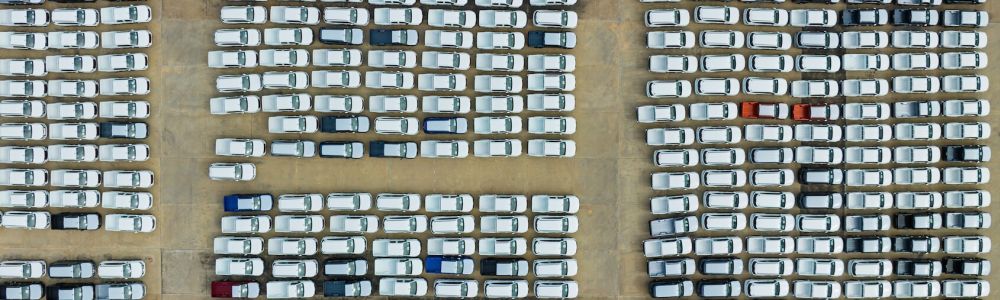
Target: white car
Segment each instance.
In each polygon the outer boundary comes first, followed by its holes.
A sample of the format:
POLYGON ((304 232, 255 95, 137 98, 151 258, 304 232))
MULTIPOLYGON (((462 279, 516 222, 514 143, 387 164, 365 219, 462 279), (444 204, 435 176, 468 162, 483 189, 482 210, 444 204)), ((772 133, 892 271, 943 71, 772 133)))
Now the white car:
POLYGON ((260 66, 269 67, 306 67, 309 63, 309 52, 302 49, 265 49, 259 51, 259 62, 260 66))
MULTIPOLYGON (((249 96, 219 97, 210 99, 210 110, 213 115, 238 114, 259 112, 261 106, 259 97, 251 95, 249 96)), ((317 100, 317 105, 319 105, 319 101, 317 100)))
POLYGON ((43 27, 49 25, 49 14, 47 10, 43 9, 4 9, 0 11, 0 26, 19 27, 43 27))
POLYGON ((376 133, 381 134, 417 135, 419 124, 416 118, 410 117, 377 117, 375 120, 375 129, 376 133))
POLYGON ((146 264, 140 260, 116 260, 112 261, 101 261, 97 268, 97 274, 99 278, 106 279, 134 279, 141 278, 145 275, 146 269, 146 264))
POLYGON ((530 117, 527 122, 528 128, 528 132, 534 134, 573 134, 576 130, 576 119, 572 117, 530 117))
POLYGON ((297 280, 295 281, 273 281, 267 282, 265 290, 266 290, 266 297, 270 299, 295 298, 306 298, 315 296, 316 290, 315 283, 308 280, 297 280))
MULTIPOLYGON (((339 233, 372 233, 378 231, 379 227, 378 217, 369 215, 364 216, 352 215, 335 215, 330 217, 330 232, 339 233)), ((326 243, 324 240, 324 249, 326 249, 326 243)), ((324 254, 328 252, 327 250, 323 250, 324 254)))
POLYGON ((743 32, 730 30, 704 30, 699 33, 699 46, 703 48, 743 48, 746 38, 743 32))
POLYGON ((97 81, 91 80, 49 80, 47 84, 48 90, 48 96, 55 97, 89 98, 97 97, 98 89, 97 81))
POLYGON ((0 80, 0 96, 9 97, 25 97, 40 98, 47 95, 46 81, 40 80, 0 80))
POLYGON ((534 273, 536 278, 559 277, 566 277, 575 276, 578 270, 577 261, 574 259, 538 259, 534 261, 533 267, 534 273))
POLYGON ((796 80, 791 83, 791 95, 794 97, 804 98, 817 97, 834 97, 840 94, 840 86, 837 80, 796 80))
POLYGON ((250 181, 254 179, 256 175, 256 168, 254 164, 248 163, 214 163, 209 166, 209 177, 213 180, 245 181, 250 181))
POLYGON ((263 274, 264 270, 264 261, 259 258, 217 258, 215 261, 215 274, 222 276, 259 276, 263 274))
MULTIPOLYGON (((48 56, 45 60, 39 59, 0 59, 0 75, 9 76, 31 76, 38 77, 46 75, 48 72, 49 67, 47 66, 49 59, 48 56)), ((88 56, 92 60, 93 56, 88 56)), ((59 57, 57 56, 49 56, 52 57, 59 57)))
POLYGON ((697 71, 698 67, 698 61, 696 57, 691 55, 652 55, 649 59, 649 71, 657 73, 693 73, 697 71))
POLYGON ((324 88, 357 88, 361 86, 361 75, 359 71, 353 70, 341 70, 337 71, 313 71, 311 84, 315 87, 324 88))
POLYGON ((368 25, 370 19, 370 15, 368 9, 353 7, 326 7, 323 11, 323 19, 324 23, 338 25, 363 26, 368 25))
POLYGON ((448 141, 432 140, 425 140, 420 143, 420 151, 422 157, 433 158, 463 158, 468 156, 469 149, 469 145, 467 141, 455 140, 448 141))
POLYGON ((479 204, 479 209, 481 212, 500 213, 524 213, 527 209, 527 198, 522 195, 481 195, 478 200, 479 204))
POLYGON ((979 31, 945 31, 941 33, 941 46, 944 48, 968 48, 981 49, 987 46, 987 36, 985 32, 979 31))
POLYGON ((427 294, 427 283, 426 279, 418 278, 393 278, 383 278, 379 279, 379 295, 384 296, 415 297, 421 297, 427 294))
POLYGON ((434 9, 429 9, 427 13, 427 24, 433 27, 446 27, 469 28, 475 27, 476 23, 476 12, 469 10, 456 10, 434 9))
POLYGON ((100 197, 102 201, 101 207, 112 209, 139 210, 148 210, 152 208, 152 194, 147 192, 116 192, 103 192, 100 197))
POLYGON ((684 105, 678 104, 672 104, 668 105, 648 105, 637 107, 637 118, 640 123, 673 122, 676 121, 682 121, 686 119, 686 109, 684 105))
POLYGON ((427 231, 427 217, 422 215, 418 215, 416 216, 389 216, 383 217, 383 231, 386 233, 419 233, 427 231))
POLYGON ((520 113, 524 108, 524 99, 520 96, 477 96, 475 104, 476 112, 481 113, 520 113))
POLYGON ((789 12, 789 25, 797 27, 834 27, 838 22, 837 12, 831 9, 794 9, 789 12))
MULTIPOLYGON (((414 77, 413 73, 407 72, 394 72, 372 71, 365 73, 365 86, 371 88, 413 89, 414 85, 414 77)), ((314 71, 314 85, 316 85, 317 76, 325 78, 338 78, 340 74, 349 73, 359 76, 361 74, 354 70, 337 72, 325 71, 314 71)))
POLYGON ((786 79, 780 78, 746 77, 743 81, 743 93, 750 95, 770 95, 781 96, 787 94, 789 85, 786 79))
POLYGON ((49 139, 62 140, 94 140, 98 138, 98 123, 53 123, 48 127, 49 131, 48 135, 49 139))
MULTIPOLYGON (((0 48, 15 50, 45 50, 50 47, 48 37, 45 33, 11 32, 0 32, 0 48)), ((89 32, 88 36, 93 38, 89 43, 85 43, 86 46, 96 45, 97 40, 97 36, 96 32, 89 32)), ((53 32, 49 35, 55 34, 57 38, 72 39, 76 37, 64 36, 65 32, 53 32)), ((96 48, 96 46, 92 46, 91 48, 96 48)))
POLYGON ((789 13, 786 9, 770 8, 754 8, 746 8, 743 13, 744 17, 744 24, 758 26, 771 26, 780 27, 788 25, 789 19, 789 13))
POLYGON ((851 124, 844 127, 845 136, 844 140, 852 142, 876 141, 883 142, 892 138, 892 127, 886 124, 871 124, 867 125, 851 124))
POLYGON ((695 131, 691 128, 654 128, 652 129, 647 129, 646 134, 646 143, 651 146, 670 145, 689 145, 694 143, 695 137, 695 131))
POLYGON ((532 19, 534 26, 539 27, 563 28, 566 29, 577 28, 578 18, 577 13, 573 11, 557 10, 535 10, 532 15, 532 19))
POLYGON ((794 63, 792 57, 789 55, 762 55, 756 54, 749 56, 747 65, 750 71, 755 72, 791 72, 794 63))
POLYGON ((966 139, 970 139, 979 140, 989 138, 991 131, 989 124, 982 122, 974 122, 972 123, 946 123, 944 126, 944 138, 953 140, 966 139))
MULTIPOLYGON (((525 44, 525 37, 523 33, 519 32, 477 32, 475 39, 477 40, 476 45, 477 48, 487 50, 518 50, 524 48, 525 44)), ((471 44, 472 37, 470 32, 468 37, 463 39, 468 43, 471 44)), ((426 34, 431 34, 432 30, 428 30, 426 34)), ((465 49, 469 47, 461 47, 465 49)))
POLYGON ((48 145, 48 151, 49 161, 58 162, 93 162, 98 160, 98 149, 96 145, 66 145, 58 144, 56 145, 48 145))
POLYGON ((102 197, 101 193, 95 190, 57 190, 49 192, 50 207, 82 208, 90 208, 97 207, 102 197))
POLYGON ((942 172, 941 172, 944 178, 943 182, 946 184, 983 184, 989 182, 990 178, 990 174, 989 169, 978 167, 951 167, 949 168, 944 168, 942 172))
POLYGON ((475 239, 471 238, 429 238, 427 241, 427 255, 471 255, 476 252, 476 244, 475 239))
MULTIPOLYGON (((100 38, 102 48, 109 49, 134 48, 149 48, 152 44, 152 33, 148 30, 132 30, 130 31, 112 31, 102 32, 100 38)), ((55 41, 64 41, 59 43, 64 48, 96 48, 97 40, 96 33, 91 37, 90 35, 82 32, 76 32, 64 33, 58 37, 53 37, 54 31, 49 34, 50 43, 53 47, 60 48, 55 46, 55 41)), ((228 45, 219 45, 222 46, 230 46, 228 45)))
POLYGON ((528 141, 528 155, 534 157, 571 157, 575 156, 576 150, 576 145, 575 141, 569 140, 553 140, 533 139, 528 141))
POLYGON ((735 78, 697 78, 694 83, 694 90, 697 95, 708 96, 736 96, 740 91, 740 81, 735 78))
POLYGON ((950 52, 942 53, 940 57, 941 63, 941 67, 947 70, 959 70, 978 69, 982 69, 986 67, 988 63, 987 54, 979 51, 970 51, 966 52, 950 52))
POLYGON ((220 18, 224 24, 264 24, 267 20, 267 10, 262 6, 223 6, 220 11, 220 18))
POLYGON ((313 31, 307 27, 302 27, 300 28, 268 28, 263 31, 263 39, 265 45, 276 46, 288 45, 305 46, 313 44, 314 36, 313 31))
POLYGON ((0 263, 0 278, 19 279, 40 279, 45 275, 47 264, 42 260, 7 260, 0 263))
POLYGON ((259 255, 263 253, 264 242, 263 238, 257 237, 243 237, 221 236, 213 239, 213 249, 215 254, 255 255, 259 255))
POLYGON ((524 70, 525 60, 523 55, 515 54, 496 54, 482 53, 476 55, 476 69, 483 71, 520 72, 524 70))
POLYGON ((527 24, 528 17, 524 11, 516 10, 479 10, 478 17, 479 26, 485 28, 524 28, 527 24))
POLYGON ((422 91, 463 91, 466 89, 467 79, 464 74, 420 74, 418 78, 418 88, 422 91))
POLYGON ((101 173, 96 170, 73 170, 57 169, 50 172, 50 185, 57 187, 93 188, 99 187, 101 182, 101 173))
POLYGON ((875 49, 886 48, 889 44, 890 41, 888 33, 881 31, 850 31, 841 33, 842 47, 846 49, 875 49))
MULTIPOLYGON (((424 51, 421 56, 421 66, 425 68, 449 70, 466 70, 470 68, 471 57, 468 53, 450 52, 424 51)), ((479 61, 477 57, 477 69, 479 61)))
POLYGON ((146 233, 154 231, 156 227, 156 220, 155 216, 149 215, 139 215, 117 214, 109 214, 105 216, 104 225, 106 231, 117 231, 141 233, 146 233))
POLYGON ((313 61, 313 65, 322 67, 327 66, 348 67, 346 66, 355 67, 362 65, 362 54, 361 50, 355 49, 316 49, 312 51, 313 61))
MULTIPOLYGON (((890 90, 888 81, 884 79, 851 79, 842 81, 842 94, 846 97, 876 97, 885 96, 890 90)), ((886 110, 884 114, 888 115, 888 110, 886 110)), ((886 109, 888 109, 888 105, 886 103, 886 109)), ((844 109, 848 109, 846 105, 844 109)), ((844 113, 851 111, 849 110, 844 113)))
POLYGON ((329 112, 352 113, 359 113, 363 110, 364 102, 362 97, 355 95, 318 95, 314 97, 314 110, 318 112, 329 112))
POLYGON ((92 119, 97 116, 97 105, 93 102, 71 102, 67 103, 50 103, 46 105, 46 118, 52 120, 69 120, 92 119))
POLYGON ((100 80, 100 95, 104 96, 123 95, 145 95, 150 93, 150 80, 145 77, 130 77, 126 78, 104 78, 100 80))
MULTIPOLYGON (((96 59, 97 63, 97 70, 101 72, 114 72, 139 71, 148 69, 149 63, 148 55, 141 53, 126 53, 124 54, 98 55, 96 59)), ((86 69, 86 64, 82 67, 86 69)))
POLYGON ((690 23, 690 11, 686 9, 652 9, 645 12, 644 20, 647 27, 686 26, 690 23))
POLYGON ((146 5, 128 5, 130 6, 107 7, 100 8, 101 23, 106 24, 122 24, 147 23, 152 20, 152 11, 150 7, 146 5))
POLYGON ((520 116, 499 116, 497 117, 478 117, 473 120, 474 126, 474 132, 481 134, 512 134, 521 133, 523 126, 523 122, 520 116))
POLYGON ((718 24, 735 24, 739 21, 740 17, 739 9, 735 7, 725 6, 698 6, 695 10, 695 22, 699 23, 718 24))
POLYGON ((977 99, 973 100, 947 100, 943 102, 944 111, 944 115, 949 117, 972 116, 984 116, 988 114, 990 109, 990 105, 988 101, 984 99, 977 99))
POLYGON ((145 170, 137 171, 103 171, 104 187, 107 188, 136 188, 147 189, 153 186, 154 182, 154 175, 152 171, 145 170))
MULTIPOLYGON (((268 89, 304 89, 308 87, 309 81, 308 74, 304 72, 266 72, 261 75, 261 83, 263 88, 268 89)), ((322 81, 314 78, 314 84, 318 81, 325 83, 322 81)), ((318 76, 322 79, 329 79, 323 76, 318 76)), ((328 86, 320 86, 324 88, 328 86)))
POLYGON ((938 32, 930 31, 910 31, 900 30, 892 32, 892 46, 895 48, 908 48, 931 49, 935 48, 938 46, 940 38, 938 32))
POLYGON ((915 163, 932 164, 940 161, 941 153, 940 148, 929 146, 905 146, 895 148, 895 162, 900 163, 915 163))
POLYGON ((989 81, 988 77, 980 75, 947 75, 949 76, 940 77, 944 92, 954 93, 969 92, 985 92, 989 86, 989 81))
POLYGON ((690 81, 684 80, 656 80, 647 82, 646 89, 646 96, 652 98, 686 98, 690 96, 692 92, 692 85, 690 81))
POLYGON ((900 140, 935 140, 940 139, 942 132, 941 124, 933 123, 899 123, 894 126, 895 137, 900 140))
POLYGON ((413 26, 420 25, 423 21, 423 11, 419 8, 375 8, 373 12, 373 23, 376 25, 408 25, 413 26))
POLYGON ((421 204, 421 198, 419 194, 378 194, 376 198, 376 206, 379 210, 388 211, 419 211, 421 204))
POLYGON ((473 147, 474 155, 478 157, 517 157, 521 155, 523 146, 520 140, 478 140, 474 142, 473 147))
POLYGON ((375 50, 370 50, 367 55, 368 59, 368 65, 372 67, 381 68, 414 68, 417 64, 415 51, 397 51, 375 50))
POLYGON ((318 118, 315 116, 276 116, 268 118, 268 130, 272 133, 315 133, 318 129, 318 118))
POLYGON ((792 37, 789 33, 777 32, 751 32, 746 37, 746 44, 749 49, 774 50, 786 50, 792 47, 792 37))
MULTIPOLYGON (((268 239, 267 244, 268 244, 267 255, 274 255, 278 256, 287 255, 301 256, 308 255, 315 255, 317 250, 317 240, 314 238, 298 238, 279 237, 268 239)), ((323 218, 319 216, 311 216, 314 217, 318 217, 321 219, 323 218)), ((289 217, 287 216, 278 216, 281 217, 289 217)))
MULTIPOLYGON (((473 42, 473 36, 471 32, 463 31, 427 30, 424 34, 424 42, 426 46, 436 48, 459 49, 468 49, 472 48, 473 42)), ((502 49, 506 46, 500 46, 496 44, 497 49, 502 49)), ((480 48, 489 46, 482 46, 484 42, 480 41, 480 48)))
POLYGON ((464 114, 469 112, 471 108, 471 102, 468 96, 425 96, 421 101, 421 110, 426 113, 437 113, 460 114, 464 114))
POLYGON ((654 49, 686 49, 693 48, 695 43, 695 36, 693 32, 689 31, 652 31, 647 33, 646 38, 647 48, 654 49))
POLYGON ((323 222, 324 220, 322 216, 318 215, 279 215, 274 218, 274 231, 280 233, 315 233, 323 231, 324 226, 323 222))
POLYGON ((52 24, 63 26, 96 26, 101 23, 100 16, 97 9, 89 8, 58 8, 52 10, 52 24))
POLYGON ((274 6, 270 7, 270 22, 278 24, 294 24, 315 25, 319 23, 320 16, 320 12, 319 8, 313 7, 274 6))

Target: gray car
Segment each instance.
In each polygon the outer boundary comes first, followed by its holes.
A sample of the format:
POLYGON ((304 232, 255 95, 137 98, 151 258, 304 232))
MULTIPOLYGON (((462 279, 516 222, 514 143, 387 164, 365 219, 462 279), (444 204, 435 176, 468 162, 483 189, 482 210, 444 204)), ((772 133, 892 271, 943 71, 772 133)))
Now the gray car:
POLYGON ((319 143, 319 156, 326 158, 338 158, 359 159, 363 157, 364 153, 364 143, 353 141, 348 142, 328 141, 319 143))
POLYGON ((329 260, 324 263, 324 274, 328 276, 362 276, 367 274, 368 267, 367 260, 359 259, 352 260, 348 259, 349 260, 329 260))
POLYGON ((311 157, 315 156, 316 148, 316 142, 304 140, 277 140, 272 142, 270 149, 272 156, 297 157, 311 157))
POLYGON ((48 274, 49 278, 90 278, 94 276, 95 272, 95 264, 91 261, 59 261, 61 262, 56 262, 49 265, 48 274))

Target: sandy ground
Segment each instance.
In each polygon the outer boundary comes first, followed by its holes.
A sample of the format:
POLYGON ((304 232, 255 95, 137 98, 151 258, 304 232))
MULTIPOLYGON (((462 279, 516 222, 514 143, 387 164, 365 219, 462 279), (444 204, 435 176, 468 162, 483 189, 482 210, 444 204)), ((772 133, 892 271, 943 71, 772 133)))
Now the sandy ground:
MULTIPOLYGON (((326 193, 342 191, 444 193, 576 194, 582 199, 580 231, 573 236, 580 242, 578 281, 584 299, 645 298, 648 280, 640 242, 648 237, 649 197, 659 194, 649 189, 649 173, 657 170, 649 162, 653 149, 643 143, 645 127, 635 125, 635 106, 653 103, 673 103, 646 99, 642 89, 647 80, 668 77, 647 72, 647 57, 655 52, 644 49, 643 11, 660 5, 641 4, 632 0, 585 0, 574 8, 582 16, 577 31, 579 44, 571 53, 577 56, 577 109, 569 114, 579 120, 578 132, 572 136, 580 151, 574 159, 518 159, 400 160, 366 159, 358 161, 276 158, 254 159, 260 175, 252 183, 223 183, 207 180, 207 164, 227 160, 213 155, 213 140, 220 137, 297 138, 317 140, 374 139, 375 135, 341 136, 335 135, 277 136, 266 133, 266 115, 214 117, 208 114, 208 99, 217 95, 213 86, 215 76, 242 72, 207 70, 205 54, 214 48, 210 33, 223 26, 218 20, 218 8, 229 1, 167 0, 149 2, 154 8, 154 47, 147 51, 154 66, 142 74, 153 79, 153 93, 147 98, 153 105, 151 144, 154 158, 141 166, 157 172, 155 209, 160 226, 154 234, 75 233, 7 230, 0 232, 0 258, 43 258, 51 261, 67 258, 142 258, 150 263, 151 271, 144 280, 150 290, 150 299, 207 299, 209 281, 213 280, 211 239, 219 234, 222 195, 239 192, 326 193)), ((680 100, 686 104, 702 101, 743 101, 743 97, 702 98, 680 100)), ((47 54, 1 52, 0 57, 41 57, 47 54)), ((947 99, 943 93, 930 97, 893 97, 893 101, 907 99, 947 99)), ((697 50, 683 52, 696 54, 731 53, 726 50, 697 50)), ((874 74, 850 73, 833 75, 848 78, 865 78, 874 74)), ((687 30, 722 29, 734 26, 693 26, 687 30)), ((788 8, 823 6, 786 3, 778 6, 788 8)), ((711 122, 686 122, 677 126, 705 126, 711 122)), ((1000 16, 996 3, 981 6, 1000 16)), ((94 168, 107 169, 139 166, 116 166, 95 164, 94 168)), ((932 234, 928 232, 892 232, 888 235, 932 234)), ((1000 38, 994 26, 986 30, 992 39, 1000 38)), ((874 76, 886 78, 902 74, 885 71, 874 76)), ((685 2, 679 5, 692 10, 699 2, 685 2)), ((752 5, 729 1, 729 5, 743 8, 752 5)), ((920 190, 944 190, 945 186, 929 186, 920 190)), ((418 136, 391 140, 420 140, 426 136, 418 136)), ((766 99, 796 103, 792 98, 766 99)), ((1000 113, 994 112, 985 121, 993 121, 1000 113)), ((889 101, 872 99, 854 99, 850 101, 889 101)), ((985 52, 995 53, 995 42, 985 52)), ((995 67, 983 72, 995 76, 995 67)), ((726 124, 744 125, 739 119, 726 124)), ((797 75, 786 74, 787 79, 797 79, 797 75)), ((986 142, 997 149, 997 141, 986 142)), ((905 144, 894 140, 889 146, 905 144)), ((967 97, 989 98, 986 94, 967 97)), ((747 74, 724 75, 738 78, 747 74)), ((467 140, 481 138, 469 134, 467 140)), ((785 190, 797 192, 798 186, 785 190)), ((753 148, 744 142, 740 147, 753 148)))

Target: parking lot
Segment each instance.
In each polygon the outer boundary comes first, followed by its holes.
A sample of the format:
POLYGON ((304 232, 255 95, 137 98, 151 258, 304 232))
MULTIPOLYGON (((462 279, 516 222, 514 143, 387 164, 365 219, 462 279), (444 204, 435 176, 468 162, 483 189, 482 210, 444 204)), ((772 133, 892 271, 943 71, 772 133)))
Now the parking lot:
MULTIPOLYGON (((214 139, 225 137, 252 137, 272 140, 278 136, 267 133, 267 116, 262 114, 221 118, 209 115, 208 99, 217 95, 214 85, 217 72, 207 70, 206 53, 216 49, 210 35, 223 25, 218 21, 218 11, 226 1, 176 0, 148 2, 153 8, 153 47, 147 50, 152 64, 145 76, 151 79, 153 93, 145 98, 153 104, 148 143, 154 151, 147 167, 157 175, 153 213, 158 218, 158 229, 152 234, 122 234, 0 230, 0 256, 7 258, 43 258, 48 260, 91 257, 98 260, 142 257, 147 263, 148 273, 143 280, 149 289, 150 299, 206 299, 209 281, 213 279, 212 239, 220 235, 219 220, 223 214, 222 196, 234 193, 268 192, 276 195, 286 193, 352 191, 421 193, 472 193, 575 194, 581 199, 579 233, 574 236, 579 243, 579 273, 573 279, 579 282, 581 299, 639 299, 648 297, 646 261, 641 252, 641 241, 649 238, 649 197, 661 195, 650 190, 649 174, 660 170, 651 164, 652 148, 644 144, 646 126, 636 125, 635 108, 640 105, 673 103, 648 99, 644 93, 645 82, 666 77, 647 71, 648 57, 656 51, 646 50, 642 12, 653 7, 634 0, 584 0, 573 9, 580 14, 577 48, 568 52, 576 55, 577 107, 570 115, 578 120, 577 132, 572 137, 579 149, 573 159, 432 159, 398 160, 368 159, 358 161, 276 158, 257 159, 258 177, 250 183, 227 183, 208 180, 207 165, 224 160, 214 154, 214 139)), ((994 1, 977 7, 989 11, 994 19, 1000 17, 1000 9, 994 1)), ((995 104, 990 116, 978 119, 995 125, 1000 120, 995 104)), ((983 29, 992 40, 1000 40, 1000 30, 993 26, 983 29)), ((823 5, 785 3, 782 8, 819 7, 823 5)), ((1000 72, 991 67, 978 73, 995 78, 1000 72)), ((723 51, 696 50, 687 55, 730 53, 723 51)), ((678 6, 694 11, 695 6, 706 2, 686 2, 678 6)), ((670 126, 700 126, 708 122, 681 122, 670 126)), ((981 52, 996 53, 1000 43, 992 43, 981 52)), ((995 138, 978 142, 1000 150, 995 138)), ((991 276, 991 284, 1000 287, 1000 277, 991 276)), ((995 159, 985 165, 995 170, 999 161, 995 159)), ((987 185, 982 188, 998 194, 1000 189, 987 185)), ((800 186, 792 186, 782 191, 800 192, 800 186)), ((1000 213, 995 204, 984 211, 1000 213)), ((892 147, 900 143, 892 141, 880 145, 892 147)), ((996 250, 986 257, 1000 259, 996 250)), ((733 147, 754 148, 744 142, 733 147)), ((997 241, 1000 235, 983 232, 997 241)), ((896 74, 888 72, 878 77, 887 78, 896 74)), ((716 101, 742 101, 742 97, 716 101)), ((732 29, 748 31, 742 24, 732 29)), ((701 30, 696 25, 684 30, 701 30)), ((730 2, 741 8, 748 5, 730 2)), ((370 140, 375 135, 361 135, 370 140)))

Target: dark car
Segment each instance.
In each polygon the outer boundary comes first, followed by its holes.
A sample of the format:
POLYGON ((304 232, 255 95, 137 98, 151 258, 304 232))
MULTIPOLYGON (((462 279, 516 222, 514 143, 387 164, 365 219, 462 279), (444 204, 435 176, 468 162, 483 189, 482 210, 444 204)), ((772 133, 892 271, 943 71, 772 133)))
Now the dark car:
POLYGON ((211 283, 211 297, 216 298, 247 298, 252 299, 260 296, 260 284, 256 282, 246 281, 215 281, 211 283))
POLYGON ((896 229, 937 229, 942 227, 942 219, 940 214, 934 213, 926 213, 922 214, 900 214, 896 216, 896 229))
POLYGON ((986 2, 986 0, 945 0, 942 2, 946 3, 951 4, 981 4, 986 2))
POLYGON ((526 260, 520 259, 482 259, 481 262, 480 274, 486 276, 513 276, 518 277, 527 275, 528 269, 528 264, 526 260))
POLYGON ((944 160, 952 162, 984 162, 990 160, 991 152, 990 147, 981 145, 963 146, 953 145, 953 146, 944 146, 944 160))
POLYGON ((884 25, 888 23, 888 11, 884 9, 845 9, 842 14, 842 25, 847 26, 873 26, 884 25))
POLYGON ((372 289, 371 281, 365 280, 359 280, 355 281, 325 281, 323 284, 323 292, 325 297, 367 297, 371 295, 372 289))
POLYGON ((424 120, 423 125, 424 132, 430 134, 462 134, 467 132, 468 126, 468 121, 464 118, 429 117, 424 120))
POLYGON ((981 276, 989 275, 991 271, 991 261, 975 258, 946 258, 944 264, 944 273, 960 275, 981 276))
POLYGON ((366 116, 328 116, 321 118, 319 131, 323 132, 330 133, 361 133, 368 132, 370 128, 370 119, 366 116))
MULTIPOLYGON (((41 299, 44 291, 44 285, 37 283, 10 283, 6 284, 0 285, 0 299, 41 299)), ((63 298, 53 297, 50 293, 48 299, 77 299, 75 298, 63 298)))
POLYGON ((920 260, 903 259, 896 261, 895 272, 897 276, 919 276, 930 277, 939 276, 941 271, 941 266, 940 262, 932 260, 920 260))
MULTIPOLYGON (((46 290, 46 298, 52 300, 57 300, 67 299, 71 300, 82 299, 94 299, 95 295, 95 286, 88 284, 58 284, 49 286, 46 290)), ((16 299, 14 298, 4 298, 7 299, 16 299)), ((39 290, 41 289, 41 285, 39 285, 39 290)))
POLYGON ((103 138, 122 139, 145 139, 148 135, 148 127, 146 123, 107 122, 103 122, 99 124, 99 136, 103 138))
POLYGON ((404 158, 411 159, 417 157, 417 144, 413 142, 395 142, 373 141, 369 143, 369 153, 370 157, 399 158, 404 158))
POLYGON ((224 211, 229 212, 260 211, 268 211, 272 209, 273 203, 273 196, 269 194, 232 194, 224 196, 223 201, 224 207, 224 211))
POLYGON ((364 144, 356 141, 347 141, 343 142, 335 141, 328 141, 319 143, 319 156, 326 158, 338 158, 359 159, 363 157, 364 153, 364 144))
POLYGON ((433 256, 428 256, 425 260, 425 266, 427 273, 434 274, 444 274, 463 275, 472 274, 474 267, 474 262, 470 257, 458 256, 433 256))
POLYGON ((53 263, 48 266, 48 276, 51 278, 90 278, 94 276, 95 272, 95 264, 91 261, 79 260, 77 261, 60 261, 53 263))
POLYGON ((374 46, 413 46, 417 44, 418 38, 418 34, 416 30, 396 29, 371 29, 369 32, 369 43, 374 46))
POLYGON ((834 185, 843 183, 843 171, 840 169, 801 169, 799 172, 799 178, 801 183, 806 184, 829 184, 834 185))
MULTIPOLYGON (((0 0, 0 4, 41 4, 45 3, 45 0, 0 0)), ((68 2, 65 0, 54 0, 52 1, 59 2, 68 2)), ((85 1, 88 2, 94 2, 97 0, 88 0, 90 1, 85 1)))
POLYGON ((527 38, 527 42, 528 46, 536 48, 560 48, 571 49, 576 47, 576 34, 572 32, 555 32, 533 31, 529 31, 527 38))
POLYGON ((361 29, 351 28, 324 28, 319 30, 319 41, 325 44, 348 45, 359 45, 363 44, 364 34, 361 29))
POLYGON ((933 237, 896 237, 894 241, 894 251, 908 253, 930 253, 937 252, 940 248, 940 239, 933 237))
POLYGON ((939 20, 939 15, 936 10, 916 9, 895 9, 893 15, 893 21, 894 25, 930 26, 934 26, 938 24, 939 20))
POLYGON ((96 230, 100 228, 100 215, 93 213, 88 214, 82 213, 65 213, 53 215, 51 227, 57 230, 96 230))
POLYGON ((853 237, 851 238, 846 238, 844 242, 844 251, 848 253, 881 253, 888 249, 892 241, 887 237, 853 237))

